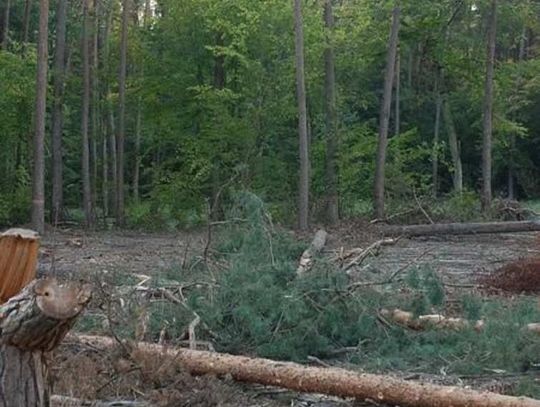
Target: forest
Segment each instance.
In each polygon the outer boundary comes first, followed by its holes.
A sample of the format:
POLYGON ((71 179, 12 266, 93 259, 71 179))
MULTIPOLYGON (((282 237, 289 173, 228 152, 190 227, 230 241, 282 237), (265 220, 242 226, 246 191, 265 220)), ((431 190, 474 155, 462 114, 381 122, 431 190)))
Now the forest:
POLYGON ((393 3, 360 1, 306 2, 295 13, 291 1, 120 1, 44 2, 2 0, 1 103, 2 180, 0 184, 0 225, 20 224, 31 220, 32 203, 40 202, 35 215, 53 225, 69 219, 91 227, 113 225, 168 229, 204 224, 210 210, 215 219, 223 218, 236 193, 248 190, 263 198, 277 222, 306 229, 309 222, 335 223, 341 218, 372 215, 383 219, 386 206, 396 213, 415 197, 438 208, 444 219, 449 206, 490 209, 492 198, 534 200, 540 192, 536 181, 539 167, 536 138, 539 128, 538 2, 532 1, 446 1, 393 3))
POLYGON ((540 302, 540 104, 540 0, 0 0, 0 230, 0 320, 0 406, 300 406, 331 407, 360 405, 527 407, 540 405, 540 302))

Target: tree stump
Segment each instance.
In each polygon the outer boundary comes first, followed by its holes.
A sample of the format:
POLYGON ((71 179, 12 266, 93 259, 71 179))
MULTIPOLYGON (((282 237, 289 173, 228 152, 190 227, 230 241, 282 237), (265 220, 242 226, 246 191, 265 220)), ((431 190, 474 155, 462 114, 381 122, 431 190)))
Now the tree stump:
POLYGON ((61 284, 54 279, 34 280, 27 284, 35 276, 38 250, 38 235, 34 232, 15 229, 0 235, 0 286, 1 300, 6 302, 0 305, 0 407, 48 407, 50 395, 46 354, 58 345, 73 325, 77 317, 89 302, 91 295, 90 287, 72 283, 61 284))

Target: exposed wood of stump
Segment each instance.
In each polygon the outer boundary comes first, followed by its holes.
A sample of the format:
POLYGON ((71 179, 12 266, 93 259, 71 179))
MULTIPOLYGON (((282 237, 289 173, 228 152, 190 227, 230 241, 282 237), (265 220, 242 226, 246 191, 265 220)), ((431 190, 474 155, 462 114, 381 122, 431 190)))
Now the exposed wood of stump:
POLYGON ((4 303, 10 298, 17 294, 22 288, 35 278, 39 246, 39 238, 37 233, 33 231, 24 229, 10 229, 0 235, 0 303, 4 303))
POLYGON ((383 229, 385 235, 398 236, 412 236, 435 235, 448 235, 471 234, 502 233, 540 231, 540 221, 513 221, 511 222, 496 222, 474 223, 458 223, 419 225, 395 226, 388 226, 383 229))
POLYGON ((44 354, 56 347, 64 337, 90 299, 90 290, 88 286, 81 287, 75 284, 61 285, 54 280, 34 280, 18 294, 0 307, 0 407, 44 407, 49 405, 48 373, 44 354))
POLYGON ((310 270, 313 264, 313 258, 324 248, 328 234, 325 230, 320 229, 316 233, 311 243, 309 248, 304 251, 300 259, 298 268, 297 269, 297 275, 299 276, 305 273, 310 270))
MULTIPOLYGON (((183 349, 175 349, 148 343, 138 343, 133 354, 139 353, 146 357, 154 358, 161 357, 165 363, 175 363, 179 369, 184 369, 194 374, 230 375, 236 380, 246 382, 277 386, 303 392, 320 393, 344 397, 352 397, 360 400, 369 399, 379 403, 404 406, 435 407, 540 407, 540 401, 523 397, 512 397, 489 392, 480 392, 462 388, 406 381, 387 376, 368 374, 361 374, 337 368, 324 368, 308 367, 288 362, 276 362, 270 360, 183 349)), ((71 339, 99 348, 111 348, 117 345, 114 339, 105 337, 87 336, 76 336, 71 339)))

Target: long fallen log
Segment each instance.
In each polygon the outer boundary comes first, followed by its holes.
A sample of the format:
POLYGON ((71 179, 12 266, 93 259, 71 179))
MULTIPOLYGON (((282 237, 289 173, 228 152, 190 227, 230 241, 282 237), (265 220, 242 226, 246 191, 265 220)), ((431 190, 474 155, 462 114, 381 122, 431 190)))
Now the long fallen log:
POLYGON ((458 223, 436 224, 397 226, 388 226, 382 229, 386 236, 409 236, 440 235, 478 234, 497 233, 508 233, 521 232, 540 231, 540 221, 512 221, 508 222, 495 222, 473 223, 458 223))
MULTIPOLYGON (((462 388, 407 381, 388 376, 358 373, 338 368, 321 368, 305 366, 289 362, 277 362, 271 360, 193 350, 164 347, 160 345, 137 342, 132 354, 153 358, 162 358, 164 363, 171 363, 193 374, 212 374, 220 376, 230 375, 237 381, 276 386, 302 392, 319 393, 362 400, 369 400, 390 405, 428 407, 540 407, 540 400, 523 397, 514 397, 488 392, 480 392, 462 388)), ((100 349, 112 348, 118 345, 113 338, 97 336, 70 335, 69 339, 100 349)))

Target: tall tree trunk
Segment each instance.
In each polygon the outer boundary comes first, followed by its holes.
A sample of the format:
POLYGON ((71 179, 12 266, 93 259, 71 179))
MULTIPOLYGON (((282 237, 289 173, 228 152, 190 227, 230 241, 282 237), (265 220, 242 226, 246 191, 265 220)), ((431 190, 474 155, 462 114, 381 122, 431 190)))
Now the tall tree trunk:
POLYGON ((58 0, 56 15, 56 40, 54 60, 54 93, 52 119, 52 201, 51 222, 54 224, 63 219, 63 145, 62 147, 64 90, 65 74, 66 40, 66 28, 67 0, 58 0))
POLYGON ((483 177, 482 192, 482 209, 485 211, 491 207, 492 194, 491 180, 492 176, 492 139, 493 125, 492 121, 493 117, 493 82, 495 57, 497 10, 497 4, 496 0, 491 1, 487 46, 486 70, 485 89, 483 115, 483 134, 482 157, 482 173, 483 177))
POLYGON ((142 122, 141 124, 142 116, 142 105, 141 98, 139 97, 137 105, 136 130, 135 128, 135 158, 134 162, 133 185, 133 198, 135 203, 139 203, 139 189, 140 167, 141 163, 140 150, 141 136, 141 132, 142 122))
POLYGON ((90 178, 90 158, 89 137, 88 133, 89 125, 90 91, 90 63, 89 59, 90 38, 89 34, 90 30, 90 20, 89 16, 90 0, 83 0, 83 12, 82 35, 81 41, 82 47, 83 71, 83 93, 81 123, 82 149, 82 160, 81 164, 82 170, 83 202, 83 206, 85 217, 85 227, 93 227, 92 210, 91 185, 90 178))
POLYGON ((394 133, 397 137, 400 133, 400 90, 401 86, 400 79, 401 61, 399 48, 396 56, 395 79, 395 124, 394 133))
POLYGON ((98 151, 97 147, 99 131, 99 101, 100 97, 99 92, 99 43, 98 39, 99 31, 99 6, 100 2, 97 0, 93 0, 93 13, 92 20, 93 26, 91 40, 91 53, 92 57, 91 70, 91 97, 92 105, 91 114, 92 118, 91 157, 91 166, 92 170, 91 185, 92 207, 94 212, 92 215, 95 220, 95 213, 97 206, 98 192, 97 194, 98 176, 98 151))
POLYGON ((435 117, 434 132, 432 152, 432 172, 433 192, 433 196, 436 197, 438 196, 438 187, 439 183, 438 176, 439 143, 440 137, 440 119, 441 113, 442 99, 440 89, 441 75, 440 70, 437 73, 435 85, 435 96, 436 100, 435 109, 435 117))
POLYGON ((336 89, 334 47, 333 46, 334 21, 332 0, 326 0, 324 6, 324 20, 327 32, 327 45, 324 53, 325 67, 325 91, 324 102, 325 116, 326 138, 326 170, 327 202, 326 215, 329 223, 334 224, 338 222, 339 218, 338 192, 337 187, 337 165, 336 161, 337 147, 337 136, 336 89))
POLYGON ((125 222, 124 193, 124 147, 125 141, 126 91, 127 57, 128 31, 129 11, 130 0, 123 0, 122 22, 121 31, 120 60, 119 85, 119 120, 117 146, 117 156, 118 161, 117 166, 117 190, 116 195, 117 199, 116 210, 117 222, 119 226, 124 226, 125 222))
POLYGON ((38 233, 43 234, 45 225, 44 214, 44 174, 45 172, 44 149, 46 110, 47 78, 48 58, 48 24, 49 0, 40 0, 39 19, 38 49, 36 93, 35 130, 33 142, 34 152, 33 151, 32 203, 32 223, 33 227, 38 233))
POLYGON ((30 16, 32 5, 32 0, 25 0, 25 4, 23 20, 23 40, 22 38, 23 45, 23 49, 24 51, 24 46, 28 43, 29 39, 29 32, 30 16))
POLYGON ((8 46, 9 38, 9 33, 10 5, 10 0, 6 0, 4 12, 3 29, 2 45, 1 49, 7 50, 8 46))
MULTIPOLYGON (((510 137, 510 149, 508 169, 508 199, 513 200, 515 199, 515 162, 515 158, 516 138, 513 133, 510 137)), ((518 63, 522 63, 525 57, 525 48, 527 33, 525 25, 522 30, 519 46, 518 59, 518 63)), ((519 89, 521 79, 518 75, 518 79, 516 85, 519 89)))
POLYGON ((392 97, 392 90, 395 67, 400 20, 400 7, 395 5, 392 16, 392 23, 388 48, 383 97, 380 112, 379 134, 376 161, 374 187, 374 214, 376 218, 380 219, 384 218, 384 197, 385 169, 386 153, 388 141, 388 136, 389 120, 392 97))
POLYGON ((298 225, 301 230, 307 230, 309 225, 309 186, 310 182, 309 169, 308 137, 307 122, 306 91, 305 83, 304 42, 302 7, 301 0, 293 0, 294 7, 295 47, 296 71, 297 98, 298 106, 299 140, 299 153, 300 161, 298 203, 298 225))
MULTIPOLYGON (((108 151, 108 145, 107 147, 108 140, 105 132, 102 139, 102 190, 103 210, 103 214, 106 219, 109 215, 109 185, 108 187, 109 179, 109 173, 108 158, 109 160, 108 151)), ((102 124, 105 125, 105 123, 102 124)))
POLYGON ((449 141, 449 145, 452 159, 453 167, 453 173, 452 171, 454 191, 461 195, 463 188, 462 164, 461 161, 459 147, 457 135, 454 124, 450 105, 448 101, 445 101, 443 110, 445 123, 449 141))

